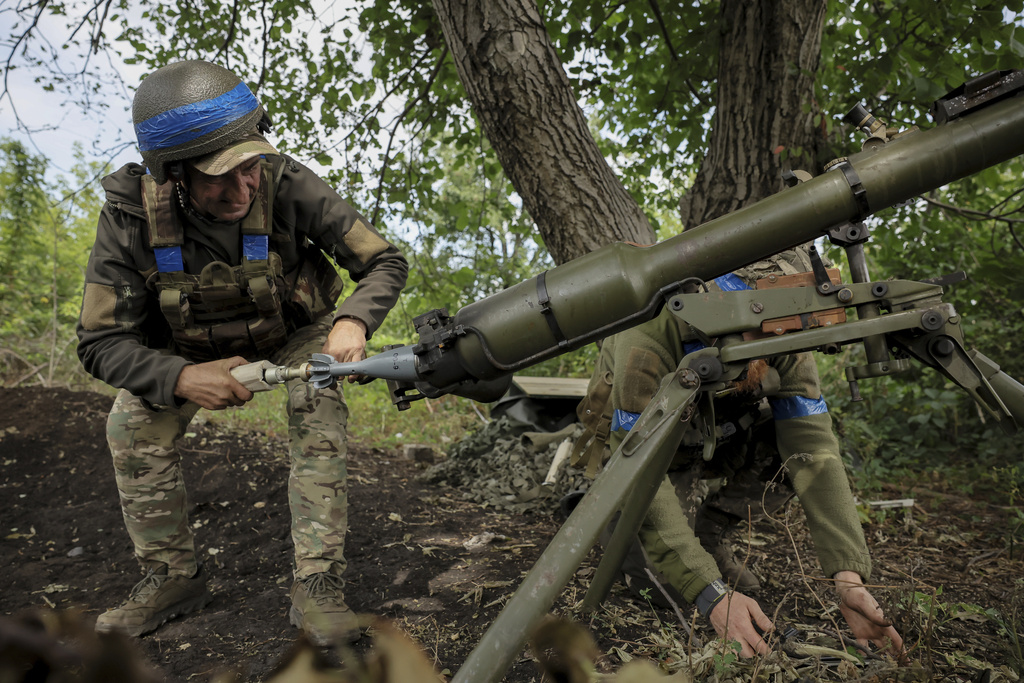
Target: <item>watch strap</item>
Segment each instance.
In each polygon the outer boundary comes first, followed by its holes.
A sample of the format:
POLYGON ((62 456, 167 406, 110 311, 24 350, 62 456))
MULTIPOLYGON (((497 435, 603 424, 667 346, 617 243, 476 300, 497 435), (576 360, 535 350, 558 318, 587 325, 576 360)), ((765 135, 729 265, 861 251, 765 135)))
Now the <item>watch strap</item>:
POLYGON ((698 595, 694 604, 703 617, 707 618, 715 606, 728 594, 729 590, 728 586, 720 579, 716 579, 707 585, 698 595))

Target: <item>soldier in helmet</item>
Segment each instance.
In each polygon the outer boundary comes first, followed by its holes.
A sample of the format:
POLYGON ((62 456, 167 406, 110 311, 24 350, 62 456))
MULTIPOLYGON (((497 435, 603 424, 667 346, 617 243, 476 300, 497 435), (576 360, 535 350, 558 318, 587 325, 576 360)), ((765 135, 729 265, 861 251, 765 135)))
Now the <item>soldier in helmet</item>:
MULTIPOLYGON (((280 365, 297 365, 319 351, 345 362, 365 359, 365 342, 381 324, 406 282, 408 261, 314 172, 276 150, 263 135, 269 131, 269 116, 249 88, 231 70, 195 59, 156 69, 141 82, 133 102, 134 126, 144 165, 130 163, 102 180, 106 196, 88 266, 78 332, 78 354, 88 373, 119 389, 107 421, 107 433, 126 527, 145 575, 123 605, 98 616, 95 629, 143 636, 168 620, 200 609, 212 600, 187 516, 187 500, 176 442, 200 407, 213 410, 246 404, 253 394, 232 377, 230 369, 263 358, 280 365), (333 264, 347 271, 357 286, 339 302, 343 286, 333 264)), ((294 558, 290 620, 319 644, 359 638, 358 620, 343 600, 344 540, 347 528, 346 447, 347 408, 341 387, 317 390, 303 381, 287 383, 291 470, 288 485, 294 558)))
MULTIPOLYGON (((713 411, 699 402, 668 472, 640 528, 638 541, 623 562, 624 579, 630 587, 652 588, 651 576, 669 596, 692 603, 722 636, 740 643, 742 657, 769 651, 763 636, 774 624, 749 594, 759 588, 759 580, 723 546, 725 531, 741 519, 774 512, 795 493, 799 496, 824 574, 834 583, 841 611, 859 642, 870 643, 899 656, 903 642, 864 583, 871 575, 871 562, 812 355, 802 353, 752 362, 744 376, 714 398, 713 411), (705 439, 715 438, 714 448, 705 448, 705 439)), ((715 340, 699 340, 689 326, 666 310, 655 319, 606 339, 585 397, 576 411, 586 428, 575 449, 575 464, 588 463, 592 472, 607 446, 614 452, 656 393, 663 378, 674 372, 682 358, 715 340)), ((810 271, 812 266, 806 249, 799 247, 716 279, 708 287, 720 291, 750 289, 758 279, 810 271)))

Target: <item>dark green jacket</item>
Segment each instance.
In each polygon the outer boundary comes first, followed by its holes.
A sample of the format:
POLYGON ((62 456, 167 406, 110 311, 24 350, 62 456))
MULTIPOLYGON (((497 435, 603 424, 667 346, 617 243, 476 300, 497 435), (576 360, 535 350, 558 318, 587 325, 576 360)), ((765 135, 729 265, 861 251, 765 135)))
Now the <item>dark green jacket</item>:
MULTIPOLYGON (((148 229, 142 205, 141 178, 146 169, 132 162, 102 180, 107 199, 98 222, 96 239, 87 267, 82 309, 78 326, 78 354, 86 370, 95 377, 157 405, 173 405, 176 381, 183 367, 193 362, 174 348, 152 282, 146 283, 157 270, 155 255, 148 242, 148 229)), ((273 158, 274 173, 278 177, 273 204, 273 227, 269 248, 280 256, 285 274, 299 267, 302 249, 307 240, 328 255, 338 266, 348 272, 356 286, 339 304, 334 316, 361 319, 371 337, 395 303, 407 279, 408 266, 406 258, 316 174, 288 157, 273 158)), ((197 273, 214 260, 237 266, 241 261, 240 223, 210 222, 190 212, 182 212, 185 224, 185 243, 181 249, 186 272, 197 273)))
MULTIPOLYGON (((806 515, 818 557, 826 576, 830 577, 840 570, 854 570, 867 580, 871 570, 869 554, 828 412, 782 417, 781 408, 790 402, 821 399, 817 368, 809 352, 769 360, 768 364, 778 372, 778 384, 768 401, 781 411, 775 417, 776 445, 806 515)), ((591 380, 591 394, 609 379, 611 408, 635 415, 641 413, 656 393, 662 378, 676 370, 679 362, 686 354, 685 342, 692 341, 674 316, 667 310, 653 320, 607 339, 597 366, 604 377, 591 380)), ((672 484, 667 479, 657 494, 641 530, 641 540, 656 569, 691 603, 705 586, 721 576, 712 555, 702 547, 690 527, 672 484)), ((801 267, 802 258, 775 258, 737 272, 748 283, 771 272, 786 274, 808 269, 801 267)), ((613 452, 627 433, 621 428, 610 432, 609 445, 613 452)), ((693 453, 680 452, 673 466, 682 467, 692 461, 693 453)))

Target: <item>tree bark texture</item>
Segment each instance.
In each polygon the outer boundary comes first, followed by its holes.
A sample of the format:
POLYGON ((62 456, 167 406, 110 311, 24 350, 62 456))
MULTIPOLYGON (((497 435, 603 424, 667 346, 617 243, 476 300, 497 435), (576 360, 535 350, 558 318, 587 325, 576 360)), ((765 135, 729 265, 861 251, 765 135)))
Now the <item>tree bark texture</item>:
POLYGON ((537 9, 536 0, 432 0, 458 72, 473 108, 505 171, 537 226, 555 263, 562 263, 614 241, 654 242, 654 233, 645 215, 606 162, 596 144, 537 9))
POLYGON ((780 146, 787 150, 793 170, 801 168, 817 175, 818 151, 824 137, 813 125, 817 107, 813 97, 814 75, 819 65, 821 37, 826 11, 826 0, 721 0, 720 41, 716 106, 708 152, 700 167, 693 185, 679 203, 683 228, 693 227, 759 200, 782 189, 780 156, 774 152, 780 146), (798 148, 803 154, 793 155, 798 148))

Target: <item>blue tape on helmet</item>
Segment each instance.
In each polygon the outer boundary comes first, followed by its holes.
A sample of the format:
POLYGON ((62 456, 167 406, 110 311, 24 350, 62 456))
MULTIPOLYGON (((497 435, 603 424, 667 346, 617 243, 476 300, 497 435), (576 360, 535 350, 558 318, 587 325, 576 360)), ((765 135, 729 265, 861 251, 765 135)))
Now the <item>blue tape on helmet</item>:
POLYGON ((815 399, 799 396, 779 399, 770 399, 769 403, 775 420, 784 420, 818 414, 827 413, 828 409, 823 397, 815 399))
POLYGON ((243 255, 246 260, 266 260, 268 257, 268 235, 243 235, 243 255))
POLYGON ((630 431, 639 418, 641 414, 615 409, 611 425, 611 431, 630 431))
POLYGON ((254 111, 260 106, 259 102, 244 82, 241 82, 231 90, 217 97, 185 105, 163 112, 141 122, 135 126, 136 137, 141 151, 153 151, 174 147, 191 141, 221 128, 254 111))
POLYGON ((158 270, 160 272, 178 272, 184 270, 181 250, 179 246, 172 246, 170 247, 160 247, 154 248, 158 270))

